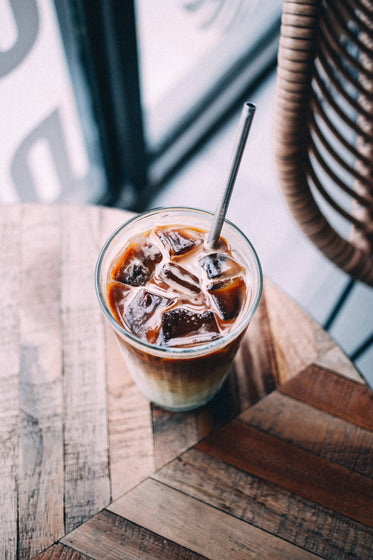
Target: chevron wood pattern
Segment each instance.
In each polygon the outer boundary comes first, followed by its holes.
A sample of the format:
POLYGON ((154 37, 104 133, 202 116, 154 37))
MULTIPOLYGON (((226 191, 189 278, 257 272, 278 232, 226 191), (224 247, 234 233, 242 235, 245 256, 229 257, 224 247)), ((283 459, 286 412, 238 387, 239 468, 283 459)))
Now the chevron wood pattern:
POLYGON ((348 359, 316 322, 279 289, 266 280, 262 301, 224 386, 215 399, 201 409, 187 413, 169 413, 149 403, 134 386, 113 337, 100 312, 93 287, 93 273, 98 251, 109 233, 129 216, 128 212, 96 207, 24 205, 0 208, 1 286, 8 305, 1 307, 3 335, 0 346, 0 558, 45 560, 170 559, 367 559, 373 556, 373 396, 348 359))

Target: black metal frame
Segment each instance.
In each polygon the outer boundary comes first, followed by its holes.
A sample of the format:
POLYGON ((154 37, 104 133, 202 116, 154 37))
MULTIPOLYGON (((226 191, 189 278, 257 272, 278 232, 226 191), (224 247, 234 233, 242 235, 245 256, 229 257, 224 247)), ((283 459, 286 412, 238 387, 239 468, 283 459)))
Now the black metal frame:
POLYGON ((99 203, 110 205, 120 204, 128 208, 133 207, 138 193, 144 189, 148 182, 148 157, 146 153, 139 81, 138 59, 134 2, 130 0, 72 0, 66 3, 54 0, 64 42, 78 105, 80 100, 84 106, 81 115, 86 138, 89 144, 93 127, 97 130, 98 139, 107 181, 107 193, 99 203))

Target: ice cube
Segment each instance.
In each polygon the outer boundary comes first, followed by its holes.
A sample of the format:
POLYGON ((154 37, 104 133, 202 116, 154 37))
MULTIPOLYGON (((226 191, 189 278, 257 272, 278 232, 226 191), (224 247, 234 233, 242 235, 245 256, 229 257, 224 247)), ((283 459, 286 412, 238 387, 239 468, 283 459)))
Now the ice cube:
POLYGON ((182 293, 185 293, 186 290, 198 294, 201 290, 198 277, 185 268, 177 264, 171 262, 164 265, 160 272, 160 279, 170 288, 182 293))
POLYGON ((151 343, 155 343, 161 327, 161 312, 174 304, 176 300, 173 298, 168 298, 158 294, 149 291, 145 289, 140 289, 134 298, 127 307, 124 312, 125 323, 132 333, 139 338, 147 341, 151 343))
POLYGON ((130 291, 130 287, 126 286, 125 284, 113 281, 108 284, 108 299, 109 305, 119 323, 123 322, 123 316, 125 303, 128 295, 130 291))
POLYGON ((165 247, 169 250, 171 257, 184 255, 201 244, 203 240, 198 232, 190 229, 157 228, 156 233, 165 247))
POLYGON ((214 301, 220 316, 226 321, 232 320, 237 317, 241 309, 245 299, 246 287, 243 277, 236 277, 212 284, 208 287, 208 291, 211 295, 214 301))
POLYGON ((120 282, 133 286, 145 286, 150 279, 156 266, 163 259, 162 254, 158 247, 147 240, 133 241, 125 253, 121 258, 113 275, 114 279, 120 282))
POLYGON ((222 253, 212 253, 201 258, 199 262, 202 267, 206 272, 209 279, 221 278, 225 278, 239 275, 243 270, 242 266, 237 263, 236 261, 226 254, 222 253))
POLYGON ((162 325, 161 338, 162 342, 169 346, 186 345, 207 342, 216 338, 219 336, 219 329, 213 311, 206 311, 201 313, 197 313, 185 308, 175 308, 164 312, 162 318, 162 325))

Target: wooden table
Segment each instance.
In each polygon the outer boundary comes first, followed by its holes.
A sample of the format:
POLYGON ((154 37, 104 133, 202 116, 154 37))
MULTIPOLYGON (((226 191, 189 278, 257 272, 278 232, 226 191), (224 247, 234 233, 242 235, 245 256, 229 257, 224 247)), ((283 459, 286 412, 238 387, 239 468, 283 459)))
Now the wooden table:
POLYGON ((206 407, 191 413, 169 413, 149 404, 133 384, 96 300, 93 279, 98 252, 109 233, 129 216, 126 212, 98 207, 46 206, 27 204, 0 208, 1 265, 0 426, 0 559, 16 558, 45 560, 162 559, 366 559, 373 557, 373 396, 347 358, 322 329, 286 295, 266 280, 263 299, 230 375, 219 395, 206 407))

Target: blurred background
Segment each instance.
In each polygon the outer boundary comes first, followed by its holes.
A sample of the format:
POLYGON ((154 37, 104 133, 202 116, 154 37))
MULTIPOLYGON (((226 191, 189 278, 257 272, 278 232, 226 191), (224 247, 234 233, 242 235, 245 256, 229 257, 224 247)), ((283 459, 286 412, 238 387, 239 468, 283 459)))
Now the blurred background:
MULTIPOLYGON (((28 201, 103 204, 138 211, 157 206, 174 205, 196 206, 213 212, 225 182, 243 102, 249 99, 258 106, 227 216, 245 232, 256 247, 266 275, 323 325, 349 278, 321 255, 295 225, 281 195, 276 174, 272 142, 273 109, 276 83, 276 66, 282 4, 280 0, 35 0, 0 0, 0 186, 0 204, 28 201)), ((373 296, 371 288, 357 283, 329 333, 350 355, 373 327, 373 296)), ((373 349, 373 344, 354 361, 366 379, 373 385, 373 349)))

